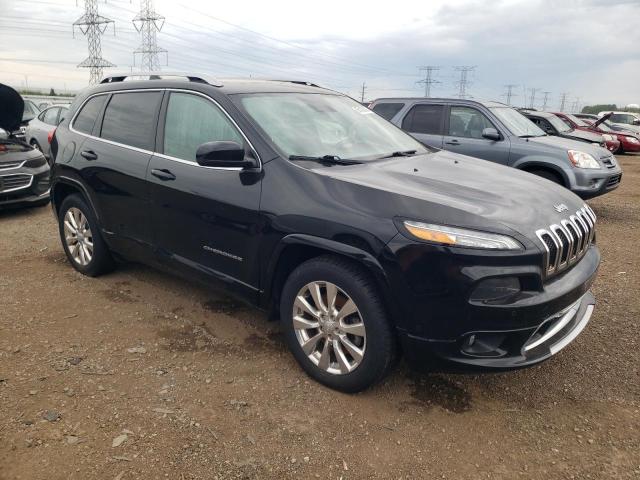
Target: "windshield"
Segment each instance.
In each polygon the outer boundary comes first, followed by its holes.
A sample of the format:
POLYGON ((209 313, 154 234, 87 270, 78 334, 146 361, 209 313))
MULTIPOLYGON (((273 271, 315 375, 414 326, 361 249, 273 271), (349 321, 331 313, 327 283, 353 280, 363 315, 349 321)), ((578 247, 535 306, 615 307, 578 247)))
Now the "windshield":
POLYGON ((241 95, 239 104, 265 133, 286 158, 293 156, 320 157, 327 155, 336 157, 363 161, 378 159, 399 152, 424 153, 428 151, 423 145, 367 108, 347 97, 329 94, 281 93, 262 93, 241 95))
POLYGON ((553 126, 557 131, 563 133, 568 132, 572 130, 573 129, 569 126, 563 121, 558 117, 554 115, 553 115, 546 118, 553 126))
POLYGON ((508 107, 493 107, 491 110, 511 133, 520 137, 531 137, 544 136, 545 134, 541 129, 530 120, 515 109, 508 107))
POLYGON ((596 127, 603 131, 611 132, 613 131, 608 123, 608 121, 605 121, 601 123, 596 127))
POLYGON ((588 124, 581 119, 573 115, 569 114, 565 114, 566 117, 576 125, 582 127, 590 126, 588 124))

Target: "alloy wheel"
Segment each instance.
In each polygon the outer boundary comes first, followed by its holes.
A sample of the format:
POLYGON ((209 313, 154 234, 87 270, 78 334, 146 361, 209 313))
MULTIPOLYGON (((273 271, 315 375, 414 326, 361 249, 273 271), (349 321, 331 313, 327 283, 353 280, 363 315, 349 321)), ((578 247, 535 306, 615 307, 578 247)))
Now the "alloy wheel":
POLYGON ((366 346, 366 332, 365 325, 359 310, 353 299, 333 283, 322 281, 315 281, 304 286, 295 297, 293 308, 293 326, 296 337, 302 349, 312 363, 322 370, 335 375, 347 374, 356 369, 363 360, 366 346))
POLYGON ((64 230, 65 242, 69 252, 74 261, 81 266, 85 266, 89 264, 93 258, 94 246, 92 233, 87 218, 80 209, 73 207, 66 212, 64 219, 64 230))

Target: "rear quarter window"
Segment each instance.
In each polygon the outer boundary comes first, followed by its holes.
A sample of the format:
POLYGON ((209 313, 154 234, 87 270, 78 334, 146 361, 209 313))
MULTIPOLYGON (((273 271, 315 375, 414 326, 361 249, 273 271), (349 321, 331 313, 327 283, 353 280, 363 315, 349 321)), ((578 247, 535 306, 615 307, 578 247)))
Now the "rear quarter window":
POLYGON ((372 110, 379 115, 389 121, 404 107, 405 103, 379 103, 374 106, 372 110))
POLYGON ((162 92, 147 92, 117 93, 113 95, 106 108, 101 131, 101 138, 134 147, 150 151, 154 149, 158 110, 162 97, 162 92))
POLYGON ((100 95, 90 99, 90 100, 86 102, 79 113, 76 117, 73 123, 73 128, 78 131, 87 134, 91 134, 92 132, 98 115, 101 111, 107 97, 106 95, 100 95))
POLYGON ((442 121, 444 110, 444 105, 415 105, 408 113, 405 117, 402 123, 402 129, 411 133, 434 134, 442 134, 442 121))

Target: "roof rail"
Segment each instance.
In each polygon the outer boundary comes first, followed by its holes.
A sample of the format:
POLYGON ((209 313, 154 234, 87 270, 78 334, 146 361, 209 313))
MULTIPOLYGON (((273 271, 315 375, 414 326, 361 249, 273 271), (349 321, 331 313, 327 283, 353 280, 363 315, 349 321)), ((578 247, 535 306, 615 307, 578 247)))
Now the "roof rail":
POLYGON ((308 81, 298 80, 275 79, 274 79, 270 81, 272 81, 283 82, 309 86, 313 87, 322 88, 326 88, 321 86, 314 83, 308 81))
POLYGON ((127 80, 155 80, 164 79, 170 77, 175 77, 184 78, 191 82, 203 83, 218 87, 222 87, 223 85, 218 79, 205 75, 197 75, 180 72, 169 72, 157 71, 155 72, 144 72, 122 73, 118 73, 110 75, 102 79, 100 83, 102 84, 120 82, 127 80))

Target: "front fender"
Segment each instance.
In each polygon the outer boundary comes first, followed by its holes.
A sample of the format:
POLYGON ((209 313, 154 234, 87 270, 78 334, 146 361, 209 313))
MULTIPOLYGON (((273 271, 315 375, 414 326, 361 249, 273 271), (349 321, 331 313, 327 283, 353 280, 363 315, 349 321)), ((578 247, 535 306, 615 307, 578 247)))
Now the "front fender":
MULTIPOLYGON (((304 234, 291 234, 282 238, 275 248, 268 263, 263 276, 262 305, 268 309, 269 304, 277 307, 277 300, 274 304, 274 295, 278 294, 282 285, 278 285, 278 275, 280 263, 286 255, 288 248, 305 248, 314 252, 306 257, 302 257, 302 261, 324 254, 333 254, 345 257, 363 266, 373 277, 379 289, 381 295, 390 312, 394 316, 396 311, 391 293, 388 279, 385 271, 379 260, 371 253, 356 247, 330 239, 304 234)), ((281 284, 287 279, 283 278, 281 284)))

